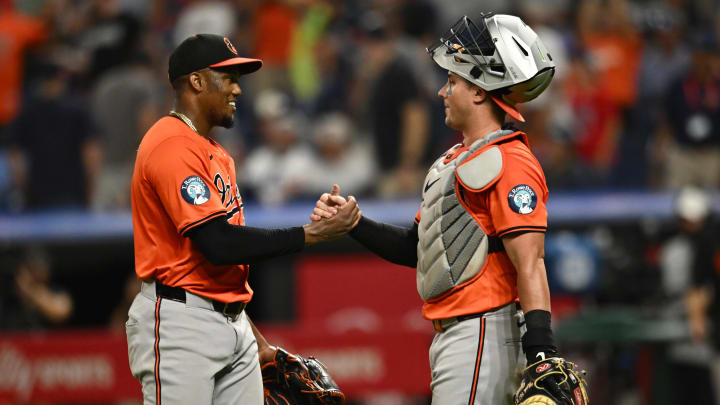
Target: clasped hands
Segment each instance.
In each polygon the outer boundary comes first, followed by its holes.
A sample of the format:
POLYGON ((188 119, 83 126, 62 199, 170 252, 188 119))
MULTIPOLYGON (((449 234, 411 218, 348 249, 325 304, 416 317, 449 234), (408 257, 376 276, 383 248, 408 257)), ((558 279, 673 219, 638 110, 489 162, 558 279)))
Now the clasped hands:
POLYGON ((362 216, 362 212, 359 208, 357 202, 353 196, 349 196, 347 200, 340 195, 340 187, 336 184, 334 184, 330 193, 323 193, 317 201, 312 214, 310 215, 311 223, 304 225, 306 245, 336 239, 345 235, 356 226, 362 216))

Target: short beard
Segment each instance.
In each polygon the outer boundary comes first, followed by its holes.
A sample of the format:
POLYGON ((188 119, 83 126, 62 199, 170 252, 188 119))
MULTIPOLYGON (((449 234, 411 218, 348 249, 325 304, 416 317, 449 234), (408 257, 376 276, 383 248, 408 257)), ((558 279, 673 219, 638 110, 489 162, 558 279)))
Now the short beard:
POLYGON ((220 126, 221 126, 228 129, 233 127, 234 125, 234 115, 228 115, 230 116, 225 116, 221 119, 220 126))

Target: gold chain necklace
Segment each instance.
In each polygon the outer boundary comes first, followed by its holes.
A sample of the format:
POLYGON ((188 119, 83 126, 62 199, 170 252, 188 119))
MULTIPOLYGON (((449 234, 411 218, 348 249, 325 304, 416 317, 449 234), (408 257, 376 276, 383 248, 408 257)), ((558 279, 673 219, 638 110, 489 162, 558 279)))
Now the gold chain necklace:
POLYGON ((188 117, 181 113, 171 110, 169 113, 169 115, 173 116, 180 119, 181 120, 194 131, 197 133, 199 133, 195 126, 194 126, 192 122, 188 117))

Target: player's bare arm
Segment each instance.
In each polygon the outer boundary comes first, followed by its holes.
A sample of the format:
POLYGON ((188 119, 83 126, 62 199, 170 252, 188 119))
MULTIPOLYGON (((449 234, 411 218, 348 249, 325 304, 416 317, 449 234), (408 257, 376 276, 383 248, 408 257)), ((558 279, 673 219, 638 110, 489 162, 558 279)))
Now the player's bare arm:
POLYGON ((273 360, 275 353, 277 348, 269 344, 248 316, 247 318, 257 342, 258 348, 258 352, 259 360, 260 364, 264 364, 273 360))
POLYGON ((544 260, 544 233, 536 232, 526 232, 511 235, 502 239, 507 253, 517 271, 518 277, 518 294, 523 311, 527 313, 533 310, 539 310, 550 311, 550 297, 544 260))
POLYGON ((517 271, 518 296, 525 316, 527 331, 522 338, 523 348, 529 364, 557 355, 557 348, 555 344, 551 328, 550 295, 544 263, 544 233, 534 232, 526 232, 503 237, 503 244, 509 257, 517 271))

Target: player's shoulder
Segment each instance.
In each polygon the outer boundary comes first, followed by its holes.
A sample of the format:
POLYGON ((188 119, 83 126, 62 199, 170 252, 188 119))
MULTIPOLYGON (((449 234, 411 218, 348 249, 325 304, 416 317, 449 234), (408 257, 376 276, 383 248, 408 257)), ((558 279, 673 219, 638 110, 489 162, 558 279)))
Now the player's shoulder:
POLYGON ((502 182, 508 184, 512 183, 535 184, 539 185, 542 190, 547 190, 545 175, 541 165, 537 158, 532 152, 527 142, 527 138, 524 136, 512 139, 508 142, 498 145, 502 152, 503 160, 503 165, 502 182))
POLYGON ((475 191, 482 191, 491 187, 503 178, 521 173, 530 174, 543 178, 542 170, 540 165, 528 146, 526 135, 519 131, 511 135, 498 140, 477 150, 457 167, 456 172, 457 179, 467 189, 475 191))
POLYGON ((152 155, 156 156, 158 153, 167 154, 176 154, 191 150, 194 144, 192 138, 187 136, 187 127, 177 119, 170 117, 164 117, 159 120, 147 131, 140 144, 138 151, 138 157, 152 155))
POLYGON ((528 145, 526 135, 520 132, 517 137, 512 138, 505 142, 500 143, 496 145, 502 154, 503 158, 503 165, 507 167, 532 167, 541 170, 540 164, 528 145))

